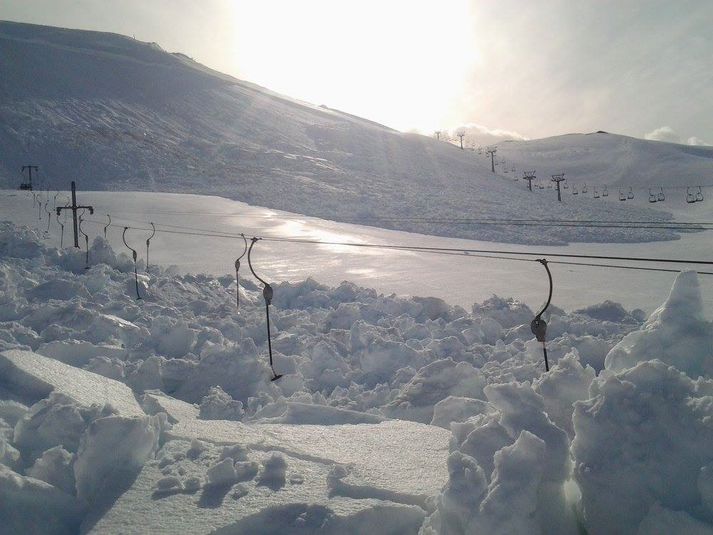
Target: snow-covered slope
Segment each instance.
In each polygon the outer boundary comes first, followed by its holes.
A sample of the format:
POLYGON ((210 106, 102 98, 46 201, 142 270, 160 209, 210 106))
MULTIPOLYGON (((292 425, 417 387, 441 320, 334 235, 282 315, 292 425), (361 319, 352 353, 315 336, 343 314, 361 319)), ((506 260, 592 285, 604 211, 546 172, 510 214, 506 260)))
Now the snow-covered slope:
MULTIPOLYGON (((418 232, 498 241, 541 242, 602 240, 603 232, 575 232, 570 228, 550 229, 546 234, 528 225, 504 229, 474 224, 394 220, 388 218, 466 218, 650 219, 661 216, 645 209, 599 203, 589 198, 557 204, 553 194, 530 194, 522 181, 491 173, 487 158, 423 136, 402 133, 338 111, 303 103, 212 71, 181 55, 165 53, 154 44, 142 43, 124 36, 3 22, 0 31, 0 186, 17 187, 20 166, 31 163, 40 165, 40 176, 51 189, 67 189, 70 180, 76 180, 82 189, 167 191, 216 194, 258 205, 344 221, 354 221, 418 232)), ((639 233, 610 229, 603 236, 612 241, 629 241, 639 233)))
POLYGON ((713 147, 684 145, 664 142, 644 140, 600 131, 588 134, 571 134, 530 141, 507 141, 497 145, 497 157, 505 159, 507 168, 513 165, 520 169, 535 169, 539 178, 549 180, 551 175, 564 172, 568 181, 581 187, 587 183, 590 196, 594 186, 598 186, 600 194, 604 184, 609 186, 610 195, 616 199, 619 186, 624 186, 627 193, 630 186, 643 192, 652 187, 656 192, 662 185, 665 189, 682 187, 691 186, 713 186, 713 147))

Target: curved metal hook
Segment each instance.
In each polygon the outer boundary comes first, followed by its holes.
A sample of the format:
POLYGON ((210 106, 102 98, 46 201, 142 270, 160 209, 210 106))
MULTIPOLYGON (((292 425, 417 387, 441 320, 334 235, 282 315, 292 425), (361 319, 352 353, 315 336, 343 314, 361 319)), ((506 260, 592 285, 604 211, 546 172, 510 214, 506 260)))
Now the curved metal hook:
POLYGON ((248 252, 248 262, 251 272, 258 280, 264 284, 263 295, 265 301, 267 336, 269 359, 269 364, 273 374, 271 381, 275 381, 279 379, 284 375, 281 374, 277 374, 274 368, 271 344, 271 334, 270 323, 269 308, 273 295, 273 290, 269 283, 260 278, 255 272, 251 263, 251 254, 253 246, 259 239, 253 236, 248 252))
POLYGON ((146 241, 147 256, 146 265, 146 270, 148 273, 149 265, 149 253, 150 241, 154 236, 156 234, 156 230, 155 226, 153 222, 149 222, 152 228, 152 233, 146 241))
POLYGON ((130 247, 126 241, 125 236, 129 228, 125 226, 122 234, 122 238, 123 242, 128 249, 132 251, 132 254, 134 262, 138 261, 137 260, 137 251, 131 247, 130 247))
POLYGON ((248 260, 249 268, 254 276, 264 285, 267 287, 270 285, 268 283, 257 275, 254 270, 251 263, 251 254, 254 244, 260 239, 256 237, 251 238, 251 243, 248 250, 248 260))
POLYGON ((551 273, 548 264, 547 260, 543 258, 544 259, 537 259, 536 261, 542 264, 546 270, 548 276, 549 284, 549 292, 547 300, 545 304, 540 311, 536 314, 536 318, 541 317, 550 305, 552 297, 553 291, 553 281, 551 273))
POLYGON ((549 284, 549 293, 546 303, 531 322, 531 330, 533 334, 535 334, 537 341, 542 342, 543 352, 546 371, 549 371, 549 367, 546 344, 546 335, 547 323, 541 317, 550 305, 553 291, 553 282, 551 273, 548 266, 547 260, 543 258, 536 261, 540 263, 545 267, 548 276, 549 284))
POLYGON ((108 221, 107 225, 106 225, 103 230, 105 240, 107 236, 107 230, 111 224, 111 218, 110 214, 107 214, 108 221))
POLYGON ((78 229, 81 234, 84 235, 86 240, 88 240, 88 235, 83 231, 82 226, 84 220, 83 218, 86 211, 83 208, 83 210, 79 217, 78 222, 78 229))
POLYGON ((57 222, 60 226, 61 230, 60 247, 61 250, 63 247, 63 241, 64 225, 60 220, 60 214, 58 211, 56 214, 56 218, 57 222))
POLYGON ((137 267, 137 251, 129 246, 125 238, 126 232, 128 231, 128 227, 124 227, 122 235, 122 240, 126 247, 132 251, 132 254, 134 263, 135 281, 135 285, 137 300, 142 299, 139 292, 138 280, 137 267))
POLYGON ((248 248, 247 240, 243 233, 240 234, 244 241, 244 250, 242 254, 236 259, 234 264, 236 273, 236 305, 238 309, 240 305, 239 279, 240 260, 244 257, 247 252, 248 248))
POLYGON ((48 209, 49 200, 48 202, 45 202, 45 211, 47 215, 48 224, 47 225, 46 233, 49 234, 50 227, 51 223, 51 219, 52 211, 48 209))

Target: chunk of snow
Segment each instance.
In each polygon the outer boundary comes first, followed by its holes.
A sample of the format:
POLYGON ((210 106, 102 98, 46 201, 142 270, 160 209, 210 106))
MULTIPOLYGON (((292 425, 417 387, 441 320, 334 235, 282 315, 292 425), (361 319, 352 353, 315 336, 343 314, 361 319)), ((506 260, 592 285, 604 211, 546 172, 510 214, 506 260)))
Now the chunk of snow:
POLYGON ((713 377, 713 324, 704 319, 701 296, 697 274, 691 271, 680 273, 676 278, 668 298, 664 304, 651 314, 640 330, 628 334, 607 355, 605 363, 606 368, 616 372, 634 367, 638 362, 656 359, 674 366, 694 378, 701 376, 713 377))
POLYGON ((95 512, 100 507, 110 503, 128 487, 145 462, 153 456, 157 450, 161 427, 160 419, 156 416, 130 417, 117 416, 111 416, 94 420, 82 438, 74 467, 78 499, 89 505, 95 512))
POLYGON ((0 464, 0 532, 8 534, 23 534, 40 533, 50 535, 69 535, 78 533, 81 519, 81 509, 76 499, 72 496, 43 481, 18 474, 0 464))
POLYGON ((592 383, 590 400, 575 402, 574 423, 575 437, 572 447, 575 463, 575 477, 581 491, 586 530, 594 535, 608 533, 634 533, 655 503, 672 510, 681 511, 699 519, 704 496, 695 483, 706 481, 701 476, 713 462, 713 452, 709 446, 713 441, 713 429, 710 424, 713 383, 692 380, 684 374, 660 361, 640 362, 633 368, 617 374, 602 375, 592 383))
POLYGON ((0 378, 7 388, 23 396, 28 396, 36 400, 47 397, 52 391, 64 394, 86 407, 93 405, 103 406, 109 403, 120 415, 131 416, 144 416, 143 411, 136 400, 130 388, 119 382, 28 351, 8 350, 0 354, 0 378))

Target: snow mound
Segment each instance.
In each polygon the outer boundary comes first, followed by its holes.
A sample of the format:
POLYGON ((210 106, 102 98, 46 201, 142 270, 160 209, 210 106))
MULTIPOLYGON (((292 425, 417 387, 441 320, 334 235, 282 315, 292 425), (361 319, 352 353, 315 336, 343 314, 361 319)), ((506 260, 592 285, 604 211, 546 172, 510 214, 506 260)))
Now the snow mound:
POLYGON ((610 351, 605 360, 605 365, 608 370, 618 372, 635 366, 638 362, 656 359, 671 365, 695 378, 700 376, 713 377, 713 324, 704 318, 699 284, 697 273, 688 271, 680 273, 677 277, 666 302, 652 313, 640 330, 630 333, 610 351))
MULTIPOLYGON (((710 471, 713 461, 711 416, 713 408, 713 381, 694 381, 682 372, 657 360, 638 363, 635 367, 617 374, 604 375, 594 381, 591 388, 591 400, 576 402, 573 420, 576 435, 572 445, 575 464, 575 477, 581 491, 585 525, 591 535, 635 533, 652 508, 657 505, 692 517, 711 526, 713 518, 710 471)), ((675 514, 666 515, 659 509, 655 516, 668 516, 667 524, 675 518, 675 514)), ((691 521, 681 522, 680 529, 691 521)))
POLYGON ((437 508, 421 529, 423 533, 492 533, 497 534, 520 533, 573 533, 576 523, 564 498, 564 484, 570 474, 569 441, 565 432, 552 423, 545 412, 545 401, 526 382, 485 386, 484 393, 492 407, 486 412, 480 412, 464 423, 452 424, 454 450, 449 457, 449 481, 437 500, 437 508))

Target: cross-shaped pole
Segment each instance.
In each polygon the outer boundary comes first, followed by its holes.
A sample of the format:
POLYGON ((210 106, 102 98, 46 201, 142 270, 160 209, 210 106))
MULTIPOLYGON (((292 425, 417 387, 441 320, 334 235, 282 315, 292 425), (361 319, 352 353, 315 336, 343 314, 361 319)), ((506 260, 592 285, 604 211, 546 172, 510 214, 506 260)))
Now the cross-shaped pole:
POLYGON ((59 217, 61 210, 67 209, 72 210, 73 214, 74 247, 79 248, 78 233, 77 210, 80 209, 85 209, 89 210, 90 214, 93 214, 93 206, 83 206, 77 205, 76 198, 76 185, 74 181, 71 181, 72 206, 56 207, 56 212, 59 217))
POLYGON ((556 187, 558 196, 558 201, 561 202, 561 200, 560 183, 565 180, 565 173, 560 173, 562 174, 552 175, 552 176, 551 180, 556 183, 556 187))
POLYGON ((523 172, 523 179, 528 181, 528 187, 529 191, 532 191, 532 180, 536 180, 536 171, 534 170, 532 171, 527 171, 523 172))

